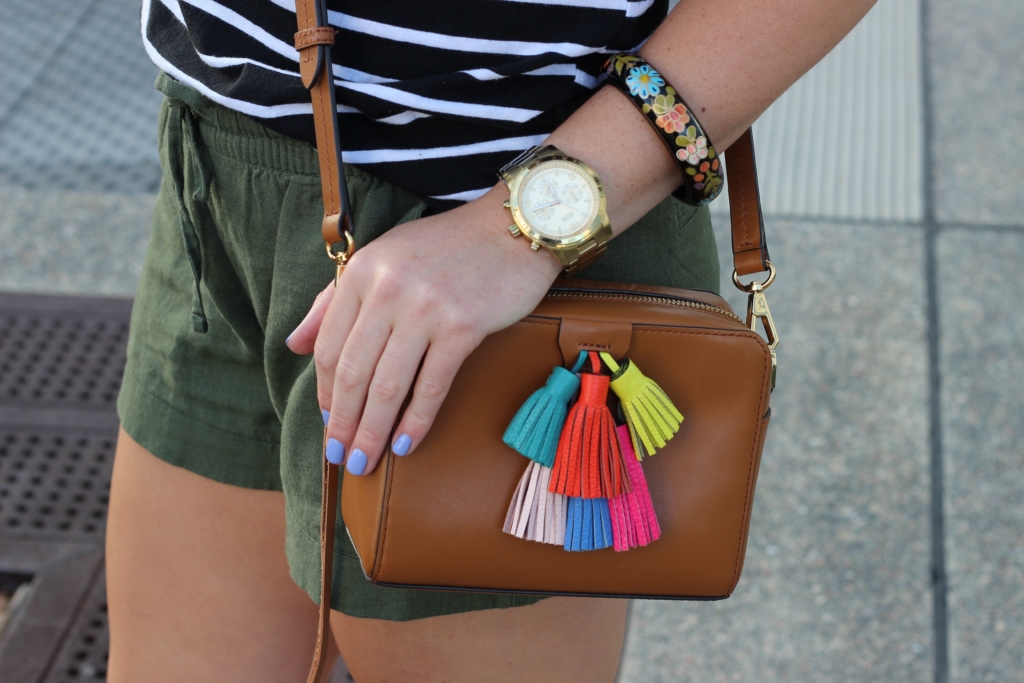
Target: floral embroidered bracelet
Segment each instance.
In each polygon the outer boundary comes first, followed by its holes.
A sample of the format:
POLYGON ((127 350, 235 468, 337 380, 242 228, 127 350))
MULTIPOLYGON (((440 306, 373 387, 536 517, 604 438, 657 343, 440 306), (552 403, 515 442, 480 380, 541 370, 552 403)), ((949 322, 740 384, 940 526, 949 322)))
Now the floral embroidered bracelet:
POLYGON ((675 158, 685 181, 672 195, 687 204, 697 206, 709 203, 719 195, 724 185, 720 158, 697 120, 674 88, 665 81, 664 77, 642 58, 633 54, 623 53, 612 56, 605 65, 609 82, 621 90, 652 124, 675 158))

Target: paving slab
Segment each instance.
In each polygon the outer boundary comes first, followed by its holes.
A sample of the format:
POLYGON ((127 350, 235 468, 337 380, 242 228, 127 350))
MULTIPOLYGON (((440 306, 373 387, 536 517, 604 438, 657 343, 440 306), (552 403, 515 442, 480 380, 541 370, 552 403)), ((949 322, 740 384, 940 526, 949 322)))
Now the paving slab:
POLYGON ((1024 194, 1019 191, 1024 182, 1024 71, 1021 67, 1021 37, 1024 33, 1024 4, 1018 0, 930 0, 928 6, 929 58, 931 66, 932 150, 934 161, 936 212, 940 222, 1018 224, 1024 209, 1024 194))
POLYGON ((920 221, 923 215, 923 151, 920 0, 880 0, 837 47, 779 98, 755 124, 762 196, 766 212, 777 215, 839 219, 866 219, 896 221, 920 221))
POLYGON ((130 296, 134 295, 148 242, 155 195, 41 191, 5 188, 0 192, 0 290, 27 292, 130 296))
POLYGON ((951 681, 957 683, 1024 681, 1024 505, 1024 360, 1024 323, 1018 305, 1024 297, 1024 283, 1019 276, 1019 265, 1024 256, 1024 231, 999 233, 966 229, 942 233, 938 243, 943 390, 942 397, 945 480, 951 681))
POLYGON ((768 236, 780 276, 768 296, 781 336, 778 386, 773 397, 773 420, 762 462, 744 574, 732 599, 715 603, 635 601, 620 680, 625 683, 736 681, 770 683, 877 681, 922 682, 934 680, 930 576, 929 467, 923 252, 923 234, 918 229, 816 222, 769 220, 768 236))
POLYGON ((0 3, 0 63, 4 66, 0 71, 0 126, 5 121, 14 106, 45 70, 56 52, 60 49, 81 19, 96 1, 68 2, 61 0, 34 0, 30 2, 16 2, 8 1, 0 3), (41 32, 45 27, 45 39, 41 39, 41 32))
MULTIPOLYGON (((21 89, 7 116, 0 120, 0 186, 48 190, 54 189, 129 192, 154 192, 160 180, 156 138, 157 113, 163 96, 152 87, 157 70, 145 54, 140 37, 140 6, 136 0, 93 0, 75 25, 27 86, 21 89)), ((45 14, 18 11, 9 29, 32 37, 50 29, 45 14)))

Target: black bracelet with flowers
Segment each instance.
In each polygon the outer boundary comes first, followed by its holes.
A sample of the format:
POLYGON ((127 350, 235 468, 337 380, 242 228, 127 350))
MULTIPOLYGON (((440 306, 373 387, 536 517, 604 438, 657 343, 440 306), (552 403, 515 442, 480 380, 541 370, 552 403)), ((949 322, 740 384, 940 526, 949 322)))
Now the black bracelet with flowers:
POLYGON ((720 159, 700 124, 674 88, 668 84, 662 75, 638 55, 623 53, 612 56, 605 65, 609 82, 622 91, 650 122, 675 158, 683 177, 683 183, 672 195, 687 204, 697 206, 709 203, 719 195, 723 187, 723 177, 720 159))

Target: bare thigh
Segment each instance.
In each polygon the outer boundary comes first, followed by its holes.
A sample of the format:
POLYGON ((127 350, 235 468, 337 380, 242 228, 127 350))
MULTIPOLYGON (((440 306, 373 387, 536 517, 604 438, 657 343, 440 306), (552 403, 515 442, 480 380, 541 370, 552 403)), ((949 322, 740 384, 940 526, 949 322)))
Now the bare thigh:
POLYGON ((270 683, 305 682, 316 636, 317 607, 289 576, 285 552, 284 498, 281 493, 251 490, 218 483, 159 460, 121 430, 114 465, 107 539, 107 575, 111 645, 108 681, 112 683, 206 683, 270 683))
POLYGON ((405 622, 392 622, 353 618, 338 612, 332 612, 332 628, 348 668, 357 683, 441 683, 523 683, 612 683, 617 672, 625 631, 626 601, 576 598, 552 598, 533 605, 508 609, 480 611, 405 622))
MULTIPOLYGON (((289 576, 285 553, 284 500, 282 494, 220 484, 159 460, 121 431, 115 460, 107 537, 107 576, 111 643, 108 679, 112 683, 305 682, 316 637, 317 607, 289 576)), ((518 682, 599 683, 614 680, 623 640, 626 602, 615 600, 552 598, 532 606, 467 613, 408 622, 369 621, 332 612, 332 626, 356 682, 518 682)))

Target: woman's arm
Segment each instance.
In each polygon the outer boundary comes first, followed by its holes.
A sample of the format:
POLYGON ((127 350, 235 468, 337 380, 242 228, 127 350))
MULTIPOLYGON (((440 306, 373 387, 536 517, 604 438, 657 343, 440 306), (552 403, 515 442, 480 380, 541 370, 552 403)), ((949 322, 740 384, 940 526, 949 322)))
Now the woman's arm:
MULTIPOLYGON (((509 217, 502 204, 509 194, 501 182, 481 198, 453 210, 396 227, 357 252, 336 287, 328 285, 287 343, 295 353, 314 353, 320 406, 331 414, 327 430, 335 453, 346 451, 349 470, 359 475, 372 471, 380 457, 406 395, 415 391, 396 431, 396 452, 413 449, 425 436, 461 363, 484 338, 531 313, 561 269, 552 256, 508 235, 509 217)), ((874 0, 789 0, 764 3, 751 0, 682 0, 639 52, 679 91, 720 151, 725 149, 786 89, 834 47, 873 5, 874 0)), ((605 86, 545 141, 592 166, 603 182, 613 233, 620 234, 673 191, 682 180, 673 159, 645 118, 617 90, 605 86)))

